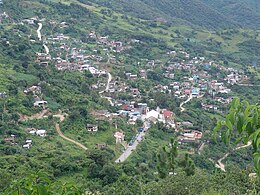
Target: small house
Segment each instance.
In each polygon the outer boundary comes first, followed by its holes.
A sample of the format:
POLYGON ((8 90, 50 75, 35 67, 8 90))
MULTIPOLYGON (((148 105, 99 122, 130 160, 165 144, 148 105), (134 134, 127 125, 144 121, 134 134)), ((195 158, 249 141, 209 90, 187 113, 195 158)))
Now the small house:
POLYGON ((140 93, 138 88, 132 88, 131 91, 133 96, 138 96, 140 93))
POLYGON ((107 148, 107 144, 105 143, 99 143, 101 144, 96 144, 96 147, 100 149, 106 149, 107 148))
POLYGON ((5 142, 14 143, 14 137, 9 137, 11 138, 4 138, 4 140, 5 142))
POLYGON ((27 144, 32 145, 32 141, 33 140, 29 139, 24 142, 27 144))
POLYGON ((36 130, 33 130, 29 131, 30 134, 35 135, 36 134, 36 130))
POLYGON ((168 119, 172 117, 172 112, 167 110, 166 109, 163 113, 164 117, 164 119, 168 119))
POLYGON ((29 149, 31 145, 29 144, 25 144, 24 143, 23 148, 25 148, 29 149))
POLYGON ((88 132, 97 132, 98 130, 98 126, 96 125, 91 124, 87 124, 87 128, 88 132))
POLYGON ((35 107, 39 107, 44 106, 47 104, 47 101, 36 101, 34 104, 35 107))
POLYGON ((191 91, 189 90, 184 90, 184 94, 186 95, 190 95, 191 93, 191 91))
POLYGON ((37 136, 44 137, 46 136, 46 130, 37 130, 35 133, 37 136))
POLYGON ((122 143, 124 141, 124 137, 125 137, 124 133, 120 132, 116 132, 114 135, 114 136, 116 139, 116 143, 122 143))

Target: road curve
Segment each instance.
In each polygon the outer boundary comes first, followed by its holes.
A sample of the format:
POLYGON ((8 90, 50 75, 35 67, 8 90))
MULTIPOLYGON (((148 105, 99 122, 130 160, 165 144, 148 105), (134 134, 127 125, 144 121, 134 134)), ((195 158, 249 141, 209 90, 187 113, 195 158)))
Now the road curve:
POLYGON ((61 132, 60 126, 57 122, 55 126, 56 128, 56 130, 59 135, 60 136, 64 139, 70 142, 75 144, 85 150, 89 149, 80 143, 67 137, 61 132))
POLYGON ((49 54, 49 49, 47 45, 43 44, 44 50, 45 48, 45 53, 48 54, 49 54))
MULTIPOLYGON (((108 78, 106 87, 105 91, 100 91, 99 94, 103 94, 104 92, 108 92, 109 90, 109 86, 111 81, 113 77, 112 76, 109 72, 107 72, 108 78)), ((113 105, 114 107, 114 104, 111 97, 107 97, 100 95, 101 97, 107 99, 112 107, 113 105)))
POLYGON ((42 39, 41 31, 42 27, 42 23, 38 23, 39 26, 37 30, 37 35, 40 42, 42 39))
MULTIPOLYGON (((230 153, 226 153, 223 157, 219 159, 215 165, 216 167, 221 169, 221 170, 225 172, 226 171, 225 168, 225 164, 222 163, 222 161, 228 157, 230 153)), ((244 145, 236 147, 233 151, 234 151, 244 148, 248 147, 253 143, 249 141, 246 145, 244 145)))
MULTIPOLYGON (((41 30, 43 26, 42 23, 38 23, 39 26, 37 30, 37 34, 39 41, 42 41, 42 37, 41 30)), ((49 54, 49 49, 47 45, 45 44, 43 44, 44 50, 45 48, 45 53, 48 54, 49 54)))
POLYGON ((188 99, 181 103, 180 106, 181 112, 184 112, 186 109, 182 106, 187 103, 193 98, 192 94, 191 94, 188 99))
POLYGON ((20 117, 19 121, 25 121, 29 120, 40 119, 44 118, 46 114, 47 114, 49 110, 47 109, 42 110, 40 113, 37 113, 31 116, 20 115, 20 117))
MULTIPOLYGON (((60 136, 64 139, 70 142, 75 144, 85 150, 89 149, 88 148, 84 146, 84 145, 80 143, 65 136, 62 132, 60 128, 60 126, 57 122, 55 125, 56 130, 59 135, 60 136)), ((65 120, 65 119, 64 115, 60 114, 56 114, 58 115, 53 115, 53 117, 61 118, 60 119, 61 122, 65 120)))

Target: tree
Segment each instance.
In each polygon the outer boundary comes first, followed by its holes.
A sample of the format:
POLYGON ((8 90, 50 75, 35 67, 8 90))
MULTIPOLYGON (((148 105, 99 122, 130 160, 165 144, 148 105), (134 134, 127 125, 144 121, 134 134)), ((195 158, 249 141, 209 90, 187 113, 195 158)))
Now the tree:
POLYGON ((221 137, 225 144, 230 144, 230 140, 236 139, 235 143, 236 143, 242 140, 244 143, 249 145, 252 144, 253 148, 254 166, 259 177, 260 175, 260 146, 259 148, 260 142, 260 105, 251 105, 245 100, 241 101, 236 97, 232 102, 229 112, 224 120, 218 121, 216 126, 213 130, 213 139, 216 141, 217 134, 220 130, 221 137))
POLYGON ((195 173, 195 165, 193 161, 189 156, 189 154, 185 154, 185 158, 184 162, 183 166, 184 164, 184 170, 187 176, 194 175, 195 173))
POLYGON ((181 161, 177 159, 178 155, 178 142, 174 139, 172 138, 170 144, 169 142, 169 146, 164 146, 161 152, 157 155, 158 157, 158 163, 157 168, 159 175, 159 177, 164 178, 171 172, 174 173, 175 169, 178 167, 182 167, 188 177, 195 174, 195 165, 193 161, 189 156, 188 154, 185 154, 185 159, 182 161, 181 161))
POLYGON ((119 177, 121 174, 120 172, 114 165, 110 164, 106 164, 101 171, 100 174, 104 183, 106 184, 110 184, 116 182, 119 177))
POLYGON ((24 178, 18 181, 13 181, 9 188, 7 188, 4 192, 4 194, 32 194, 36 195, 55 194, 57 192, 60 194, 64 194, 68 195, 70 194, 79 195, 83 193, 83 192, 78 189, 74 184, 65 183, 61 184, 58 184, 59 188, 58 187, 57 191, 52 188, 56 188, 57 183, 52 182, 45 174, 39 172, 24 178))

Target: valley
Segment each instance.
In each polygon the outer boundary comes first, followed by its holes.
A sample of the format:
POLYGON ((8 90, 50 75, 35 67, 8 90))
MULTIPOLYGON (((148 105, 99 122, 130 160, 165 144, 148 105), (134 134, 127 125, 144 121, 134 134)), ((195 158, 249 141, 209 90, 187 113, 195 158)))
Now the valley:
MULTIPOLYGON (((252 24, 241 27, 236 19, 230 20, 230 13, 223 16, 226 20, 218 15, 218 8, 208 10, 213 15, 205 21, 198 14, 192 22, 186 11, 199 7, 204 10, 210 6, 207 2, 197 1, 187 8, 181 2, 174 4, 185 9, 185 17, 181 14, 170 15, 166 7, 171 8, 172 3, 163 1, 156 7, 154 1, 130 1, 124 4, 114 1, 108 2, 96 0, 90 1, 17 1, 11 2, 3 0, 0 9, 0 38, 0 105, 1 117, 0 128, 1 176, 11 178, 0 183, 1 192, 16 191, 16 186, 10 188, 12 181, 36 174, 36 178, 42 175, 52 181, 45 192, 63 194, 68 190, 105 194, 156 194, 176 192, 176 194, 204 194, 210 190, 216 193, 245 193, 249 190, 260 190, 257 181, 251 181, 248 175, 255 172, 254 165, 250 152, 254 146, 254 142, 225 145, 221 140, 223 134, 217 134, 217 143, 212 137, 212 132, 218 120, 224 120, 233 101, 236 97, 254 104, 259 104, 260 79, 259 58, 258 52, 260 39, 260 31, 250 28, 252 24), (145 17, 140 16, 134 2, 146 6, 142 13, 145 17), (196 187, 198 178, 206 187, 200 190, 196 187), (64 185, 64 189, 58 188, 62 183, 72 183, 73 187, 64 185), (220 19, 223 23, 211 28, 220 19), (225 184, 220 181, 219 177, 225 177, 225 184), (173 18, 177 20, 172 23, 167 22, 173 18), (229 29, 225 25, 233 23, 229 29), (237 182, 245 183, 238 187, 237 182), (125 5, 131 5, 127 11, 125 5), (191 188, 182 187, 189 184, 191 188)), ((258 17, 257 13, 252 12, 240 25, 258 17)), ((25 181, 21 180, 19 185, 23 185, 25 181)), ((240 0, 236 5, 241 7, 240 0)))

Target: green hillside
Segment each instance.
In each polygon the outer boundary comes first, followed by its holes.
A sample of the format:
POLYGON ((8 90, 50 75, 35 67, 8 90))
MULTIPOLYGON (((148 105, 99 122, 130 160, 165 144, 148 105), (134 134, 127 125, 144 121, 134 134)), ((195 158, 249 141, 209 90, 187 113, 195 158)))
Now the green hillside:
MULTIPOLYGON (((193 24, 201 27, 214 29, 219 28, 226 28, 236 26, 240 26, 260 29, 260 10, 259 12, 260 6, 258 0, 242 1, 234 1, 230 0, 226 1, 209 0, 164 0, 160 1, 152 0, 132 0, 126 1, 114 0, 110 1, 98 0, 90 0, 93 2, 103 6, 108 7, 116 11, 129 14, 133 16, 145 19, 154 20, 166 21, 172 23, 179 22, 193 24)), ((89 2, 89 1, 81 0, 81 2, 89 2)))
MULTIPOLYGON (((255 172, 252 154, 252 146, 246 145, 242 142, 225 145, 220 139, 221 133, 215 143, 212 138, 212 131, 218 119, 225 119, 232 97, 238 97, 253 104, 259 103, 260 71, 258 65, 260 61, 260 31, 246 27, 252 17, 257 17, 258 12, 245 13, 245 20, 238 24, 235 11, 232 15, 229 10, 239 8, 229 4, 225 8, 230 14, 226 15, 220 12, 223 1, 189 0, 181 1, 130 0, 126 1, 80 0, 1 0, 0 29, 0 176, 5 179, 0 179, 0 194, 110 194, 257 194, 260 190, 259 180, 248 175, 255 172), (47 131, 46 135, 37 135, 36 131, 47 131)), ((242 4, 242 0, 235 6, 251 6, 242 4)))

